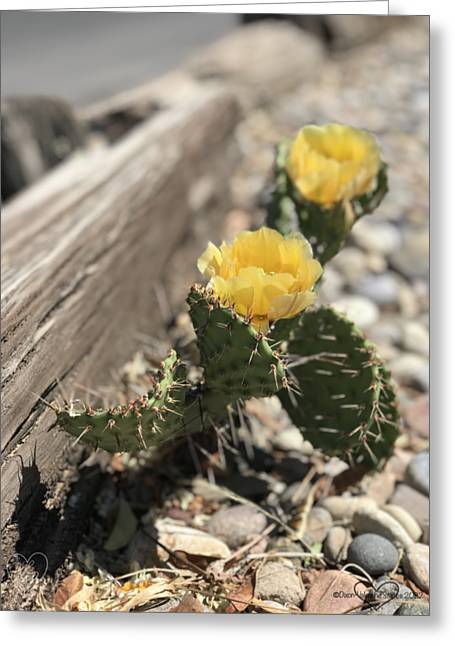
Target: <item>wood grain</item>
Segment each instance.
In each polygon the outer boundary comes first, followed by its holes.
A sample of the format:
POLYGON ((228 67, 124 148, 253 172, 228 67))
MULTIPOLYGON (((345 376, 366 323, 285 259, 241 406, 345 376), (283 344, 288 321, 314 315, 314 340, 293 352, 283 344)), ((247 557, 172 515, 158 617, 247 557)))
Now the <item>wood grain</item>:
POLYGON ((119 369, 140 345, 139 334, 160 335, 164 321, 156 293, 167 294, 169 310, 175 311, 177 293, 166 289, 174 282, 187 285, 195 276, 195 259, 210 237, 219 231, 221 219, 229 205, 229 178, 236 156, 232 133, 238 117, 237 102, 228 94, 191 84, 182 96, 137 127, 111 147, 80 153, 15 199, 3 211, 2 310, 2 423, 2 526, 21 515, 21 506, 29 515, 37 486, 52 486, 67 459, 70 443, 55 427, 55 417, 39 397, 52 401, 58 391, 58 384, 72 395, 78 395, 75 382, 94 388, 111 383, 119 369), (178 282, 169 274, 168 268, 181 271, 178 282), (33 477, 24 480, 24 473, 33 472, 33 477))

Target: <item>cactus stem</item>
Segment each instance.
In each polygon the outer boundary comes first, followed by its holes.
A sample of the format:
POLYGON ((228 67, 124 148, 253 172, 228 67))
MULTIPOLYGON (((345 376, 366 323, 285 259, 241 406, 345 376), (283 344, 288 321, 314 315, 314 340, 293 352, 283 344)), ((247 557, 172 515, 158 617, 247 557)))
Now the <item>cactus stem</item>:
POLYGON ((289 389, 281 391, 279 395, 292 420, 304 430, 306 437, 314 446, 334 455, 349 456, 350 460, 359 464, 372 461, 375 467, 391 452, 398 432, 397 413, 393 388, 389 380, 389 375, 378 358, 371 343, 367 342, 351 322, 330 308, 326 307, 304 313, 292 328, 288 346, 290 355, 300 355, 301 359, 291 360, 289 374, 301 384, 302 392, 300 401, 293 396, 289 389), (344 352, 334 353, 335 343, 339 343, 344 352), (333 427, 338 428, 338 434, 331 439, 333 427), (366 449, 365 440, 371 438, 372 442, 366 449))

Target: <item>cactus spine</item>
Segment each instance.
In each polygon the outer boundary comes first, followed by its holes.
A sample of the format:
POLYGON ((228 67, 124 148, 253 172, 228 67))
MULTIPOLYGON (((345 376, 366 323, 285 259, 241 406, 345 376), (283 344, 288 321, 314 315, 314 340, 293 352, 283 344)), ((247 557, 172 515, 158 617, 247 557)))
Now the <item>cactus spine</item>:
MULTIPOLYGON (((354 223, 377 207, 387 192, 387 170, 374 139, 369 134, 331 124, 325 129, 332 138, 332 156, 327 159, 323 145, 313 156, 307 156, 307 144, 298 139, 297 162, 289 153, 292 141, 285 141, 278 147, 275 170, 275 184, 268 209, 267 224, 283 235, 300 232, 308 241, 294 235, 289 242, 267 228, 244 234, 231 244, 223 243, 219 249, 210 243, 198 264, 200 271, 210 278, 209 287, 192 286, 187 301, 198 344, 203 377, 199 384, 189 385, 186 379, 186 369, 173 350, 166 359, 151 391, 136 401, 106 410, 70 407, 57 413, 59 425, 79 441, 113 452, 133 452, 157 448, 185 434, 196 432, 224 421, 228 406, 252 398, 277 394, 293 421, 315 447, 359 465, 378 467, 391 452, 398 433, 398 414, 394 390, 389 373, 378 357, 374 348, 352 323, 329 307, 307 310, 314 298, 314 287, 320 275, 320 263, 325 263, 337 253, 354 223), (364 155, 359 161, 354 142, 364 141, 364 155), (302 192, 321 202, 314 202, 304 198, 302 192), (315 171, 317 188, 311 189, 315 171), (301 190, 294 185, 287 168, 301 190), (353 168, 357 176, 348 175, 353 168)), ((321 129, 312 126, 308 128, 319 141, 321 129)))
POLYGON ((398 415, 394 390, 388 372, 377 356, 373 345, 368 342, 351 322, 329 307, 306 311, 291 321, 286 321, 287 345, 286 365, 281 355, 273 350, 267 339, 231 309, 223 306, 202 287, 194 285, 188 297, 191 317, 196 330, 205 380, 197 389, 186 384, 186 371, 173 350, 164 362, 153 388, 147 395, 126 405, 106 410, 64 410, 57 414, 60 426, 83 443, 112 452, 135 452, 159 447, 186 434, 200 431, 215 421, 223 421, 229 404, 255 397, 267 396, 277 393, 291 418, 311 443, 328 454, 348 459, 351 463, 378 467, 391 452, 398 433, 398 415))
POLYGON ((270 396, 283 388, 287 388, 287 381, 285 363, 278 353, 272 349, 264 335, 259 332, 233 310, 223 305, 200 286, 195 286, 191 289, 188 299, 190 314, 197 336, 205 383, 204 400, 206 407, 217 417, 222 417, 227 404, 240 400, 244 400, 254 397, 270 396))
POLYGON ((59 425, 78 440, 95 448, 102 448, 110 452, 135 452, 154 448, 183 434, 186 426, 184 415, 188 401, 189 388, 186 382, 186 369, 178 359, 176 354, 173 350, 164 361, 151 391, 146 395, 126 405, 119 405, 107 410, 95 410, 89 407, 76 409, 73 405, 57 414, 59 425))
POLYGON ((314 445, 329 454, 347 458, 351 463, 378 466, 391 452, 398 433, 398 413, 394 390, 389 373, 379 359, 373 345, 367 341, 353 323, 329 307, 322 307, 305 313, 297 319, 288 343, 289 370, 300 392, 296 395, 287 391, 280 391, 279 397, 294 423, 303 431, 304 437, 314 445))

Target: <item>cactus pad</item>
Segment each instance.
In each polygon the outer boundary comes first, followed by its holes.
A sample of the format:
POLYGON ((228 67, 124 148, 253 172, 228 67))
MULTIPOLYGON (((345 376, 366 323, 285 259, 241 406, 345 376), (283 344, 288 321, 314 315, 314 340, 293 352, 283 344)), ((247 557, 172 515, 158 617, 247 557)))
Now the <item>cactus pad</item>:
POLYGON ((267 206, 267 225, 276 229, 285 236, 299 230, 312 244, 314 257, 324 264, 338 253, 346 237, 353 225, 359 218, 372 212, 381 202, 388 190, 387 173, 387 165, 382 161, 377 178, 376 187, 373 191, 354 198, 346 205, 342 202, 337 203, 327 209, 319 204, 304 199, 295 187, 288 175, 285 168, 290 142, 285 140, 278 146, 275 164, 275 185, 267 206))
POLYGON ((376 355, 374 346, 366 341, 360 332, 349 320, 329 307, 325 307, 302 313, 295 326, 288 344, 290 374, 298 383, 300 393, 296 395, 283 391, 278 394, 292 421, 303 431, 305 439, 328 454, 348 459, 351 463, 378 466, 384 458, 391 454, 398 432, 398 414, 395 396, 389 373, 376 355))
POLYGON ((160 446, 167 441, 175 438, 185 432, 184 416, 185 400, 188 390, 185 380, 186 372, 184 365, 178 360, 175 351, 172 351, 163 363, 153 388, 148 394, 126 405, 120 405, 108 410, 94 410, 90 408, 75 409, 73 405, 57 414, 57 421, 61 428, 77 438, 77 440, 96 448, 101 448, 111 452, 135 452, 160 446))
POLYGON ((258 331, 232 309, 223 305, 204 288, 199 286, 193 286, 188 297, 191 318, 196 332, 206 386, 205 404, 214 413, 222 414, 226 404, 237 400, 272 395, 287 385, 286 369, 282 358, 272 349, 264 335, 258 331))

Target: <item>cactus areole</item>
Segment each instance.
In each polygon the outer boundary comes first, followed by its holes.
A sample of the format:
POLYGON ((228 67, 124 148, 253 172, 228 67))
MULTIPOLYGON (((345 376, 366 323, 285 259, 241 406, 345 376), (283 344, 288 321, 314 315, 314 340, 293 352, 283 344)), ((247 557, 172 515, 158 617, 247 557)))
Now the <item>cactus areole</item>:
POLYGON ((337 253, 356 220, 379 205, 387 190, 386 166, 380 159, 379 148, 370 134, 345 126, 333 125, 303 129, 293 142, 285 141, 278 147, 274 189, 267 216, 268 227, 240 233, 232 243, 223 242, 219 248, 210 242, 197 265, 209 281, 207 286, 195 285, 190 289, 187 301, 199 351, 202 379, 197 385, 188 383, 186 366, 173 349, 163 362, 150 391, 134 401, 105 410, 71 404, 57 413, 59 426, 82 443, 111 452, 133 452, 158 449, 191 433, 206 431, 226 421, 230 408, 252 397, 266 397, 277 394, 294 424, 300 428, 305 438, 328 456, 339 456, 353 464, 379 468, 391 453, 398 434, 398 413, 394 389, 389 373, 374 347, 351 322, 330 307, 314 307, 323 264, 337 253))

